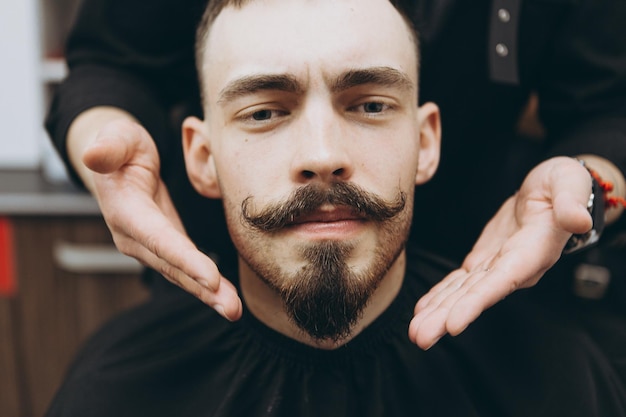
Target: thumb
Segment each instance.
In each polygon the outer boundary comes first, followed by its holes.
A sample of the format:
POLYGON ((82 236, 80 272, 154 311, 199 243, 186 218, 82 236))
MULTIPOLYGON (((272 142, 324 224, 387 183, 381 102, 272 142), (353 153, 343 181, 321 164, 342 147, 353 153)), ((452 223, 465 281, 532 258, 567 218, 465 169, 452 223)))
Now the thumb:
MULTIPOLYGON (((562 170, 562 174, 557 176, 554 180, 552 189, 554 193, 553 203, 556 223, 564 230, 575 234, 584 233, 590 230, 593 224, 591 216, 588 211, 587 206, 592 189, 591 180, 590 176, 586 169, 578 163, 574 161, 568 161, 568 165, 562 170)), ((596 196, 596 198, 602 198, 602 196, 596 196)))
POLYGON ((150 153, 154 152, 153 158, 159 159, 150 136, 144 128, 135 122, 124 120, 116 120, 107 124, 99 131, 95 141, 90 146, 86 148, 83 157, 83 162, 89 169, 102 174, 106 174, 114 172, 130 162, 141 153, 150 153))
POLYGON ((554 204, 554 208, 557 224, 564 230, 574 234, 584 233, 590 230, 593 225, 591 216, 587 209, 587 202, 590 196, 586 196, 584 204, 579 196, 568 193, 561 193, 555 197, 554 204))

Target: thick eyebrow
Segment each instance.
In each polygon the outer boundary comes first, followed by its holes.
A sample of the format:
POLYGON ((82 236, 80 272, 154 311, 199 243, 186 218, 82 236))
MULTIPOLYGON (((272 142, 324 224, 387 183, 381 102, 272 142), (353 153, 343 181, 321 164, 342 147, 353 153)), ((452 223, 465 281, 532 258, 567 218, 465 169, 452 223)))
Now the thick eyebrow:
POLYGON ((303 88, 294 76, 287 74, 256 74, 242 77, 234 80, 221 90, 218 97, 218 103, 224 103, 246 95, 253 94, 260 91, 267 90, 273 90, 282 91, 299 94, 303 92, 303 88))
POLYGON ((330 83, 330 88, 332 92, 336 93, 344 91, 357 86, 371 84, 389 87, 396 87, 402 89, 414 89, 414 84, 406 74, 396 69, 389 67, 370 67, 372 68, 357 69, 351 70, 342 74, 330 83))

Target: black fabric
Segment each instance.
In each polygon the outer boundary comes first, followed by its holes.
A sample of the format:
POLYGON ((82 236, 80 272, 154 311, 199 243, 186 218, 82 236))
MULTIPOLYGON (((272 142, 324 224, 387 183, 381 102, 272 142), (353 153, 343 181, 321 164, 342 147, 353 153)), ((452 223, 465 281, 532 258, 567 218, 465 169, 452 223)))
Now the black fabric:
POLYGON ((247 311, 240 322, 229 323, 188 294, 174 290, 162 298, 157 298, 111 322, 90 340, 71 369, 68 378, 55 399, 47 417, 202 416, 422 416, 617 417, 626 416, 626 388, 611 358, 585 329, 581 320, 561 316, 563 310, 553 311, 528 298, 528 293, 519 293, 496 306, 458 338, 447 337, 428 351, 423 351, 408 341, 407 330, 415 300, 448 271, 448 266, 422 253, 413 251, 408 254, 412 260, 401 292, 390 308, 351 342, 335 351, 318 350, 294 341, 266 327, 247 311))

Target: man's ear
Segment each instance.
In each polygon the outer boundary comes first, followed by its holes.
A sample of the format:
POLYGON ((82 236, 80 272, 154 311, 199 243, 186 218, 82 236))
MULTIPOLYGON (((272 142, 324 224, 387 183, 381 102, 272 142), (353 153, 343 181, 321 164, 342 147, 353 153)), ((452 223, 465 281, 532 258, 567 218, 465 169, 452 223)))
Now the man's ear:
POLYGON ((192 185, 201 195, 211 198, 221 198, 221 191, 219 187, 215 165, 209 142, 206 124, 196 117, 187 117, 184 121, 182 127, 182 132, 183 148, 185 163, 188 176, 192 185))
POLYGON ((416 184, 419 185, 424 183, 431 179, 438 167, 440 155, 441 129, 440 113, 437 105, 431 102, 422 105, 418 110, 418 119, 420 135, 419 142, 420 147, 418 167, 416 178, 416 184))

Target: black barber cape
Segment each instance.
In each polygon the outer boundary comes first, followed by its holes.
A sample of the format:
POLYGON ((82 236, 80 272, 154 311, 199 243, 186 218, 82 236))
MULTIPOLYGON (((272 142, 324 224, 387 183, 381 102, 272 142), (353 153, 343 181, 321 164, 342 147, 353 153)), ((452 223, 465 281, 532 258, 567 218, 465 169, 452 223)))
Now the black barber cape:
POLYGON ((613 417, 626 416, 626 389, 613 364, 576 319, 553 312, 528 298, 529 292, 518 292, 490 309, 457 338, 446 337, 426 352, 408 341, 407 330, 416 300, 450 269, 435 259, 411 250, 406 278, 400 294, 387 311, 347 345, 333 351, 318 350, 296 342, 271 330, 246 311, 240 321, 230 323, 187 293, 173 291, 152 300, 108 324, 93 337, 78 356, 48 413, 48 417, 135 417, 142 416, 159 417, 356 416, 426 416, 613 417))

